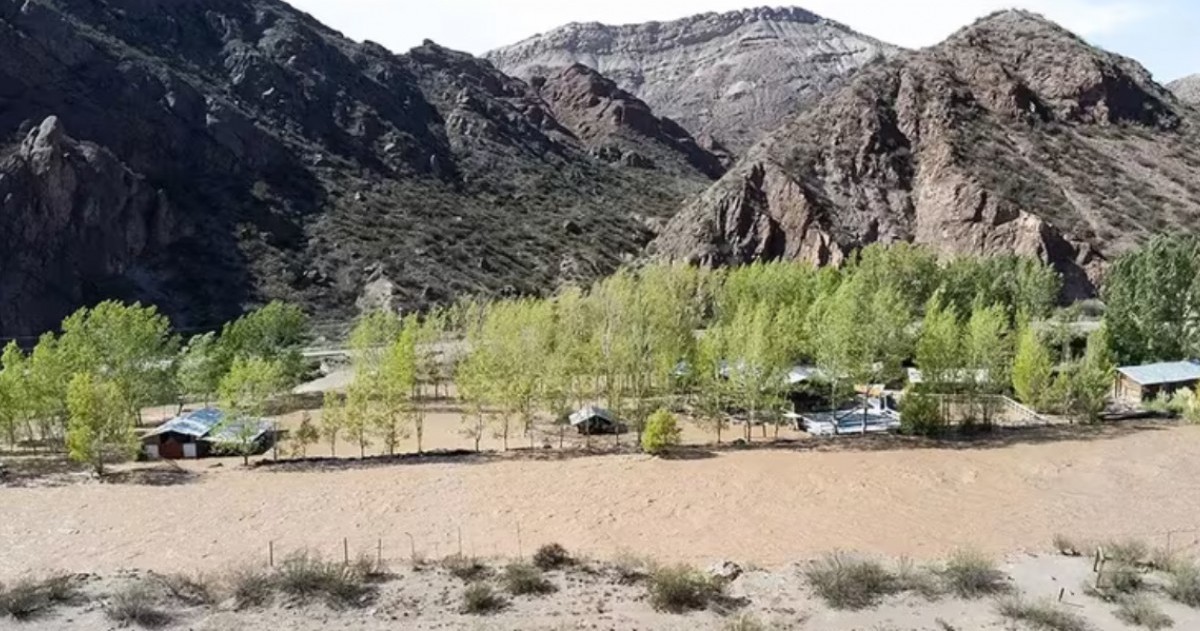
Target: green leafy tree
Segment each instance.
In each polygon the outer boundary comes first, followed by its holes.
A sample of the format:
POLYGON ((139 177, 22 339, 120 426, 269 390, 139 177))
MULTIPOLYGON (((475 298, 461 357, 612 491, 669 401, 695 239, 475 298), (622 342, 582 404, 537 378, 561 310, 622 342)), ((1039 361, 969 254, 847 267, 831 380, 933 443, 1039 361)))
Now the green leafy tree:
POLYGON ((1073 417, 1086 422, 1094 422, 1099 420, 1107 405, 1116 368, 1111 349, 1111 342, 1106 328, 1102 327, 1089 336, 1087 348, 1084 358, 1071 372, 1067 410, 1073 417))
POLYGON ((1176 360, 1200 350, 1197 322, 1200 292, 1200 240, 1190 235, 1155 237, 1141 247, 1117 258, 1107 271, 1102 296, 1106 305, 1105 319, 1118 361, 1127 364, 1176 360))
POLYGON ((647 453, 655 455, 662 455, 680 444, 681 432, 675 416, 665 409, 660 409, 649 417, 645 431, 641 439, 642 450, 647 453))
POLYGON ((943 295, 939 290, 931 299, 927 307, 916 349, 916 364, 921 371, 924 383, 930 391, 946 391, 953 388, 962 381, 964 361, 961 330, 957 308, 952 304, 946 304, 943 300, 943 295))
POLYGON ((946 426, 945 418, 942 412, 941 406, 937 398, 924 392, 918 387, 911 387, 903 396, 900 413, 901 417, 901 432, 909 435, 926 436, 938 436, 945 432, 946 426))
POLYGON ((418 453, 423 453, 424 417, 417 395, 417 341, 419 333, 415 318, 405 318, 399 337, 388 347, 380 375, 381 385, 379 392, 382 408, 376 422, 378 432, 390 454, 394 454, 398 441, 409 434, 405 425, 406 418, 410 423, 416 435, 418 453))
POLYGON ((969 392, 974 408, 984 426, 990 426, 999 406, 997 396, 1006 390, 1011 381, 1009 370, 1012 364, 1012 355, 1008 314, 1002 305, 987 307, 976 301, 965 328, 963 344, 969 370, 969 392))
POLYGON ((344 416, 342 420, 344 430, 358 446, 360 451, 360 458, 366 458, 365 449, 371 445, 371 429, 373 425, 372 415, 374 411, 372 407, 369 390, 364 384, 356 382, 348 388, 345 401, 344 416))
POLYGON ((197 398, 206 405, 214 398, 220 385, 221 380, 229 366, 224 365, 220 356, 216 334, 212 332, 192 337, 182 351, 177 364, 176 377, 180 394, 197 398))
POLYGON ((1050 352, 1043 342, 1035 329, 1027 323, 1019 333, 1012 371, 1013 388, 1018 400, 1036 409, 1045 408, 1048 400, 1052 398, 1053 374, 1053 366, 1050 352))
POLYGON ((301 422, 297 430, 295 437, 295 443, 301 458, 307 458, 307 450, 310 445, 314 445, 321 440, 321 434, 319 429, 313 422, 310 414, 306 410, 302 415, 301 422))
POLYGON ((143 307, 139 304, 127 305, 108 300, 90 308, 83 308, 64 320, 55 352, 67 368, 66 374, 90 373, 117 384, 135 417, 140 419, 140 412, 144 407, 168 400, 173 396, 172 360, 177 356, 178 340, 171 332, 169 321, 153 307, 143 307))
POLYGON ((734 404, 747 411, 748 415, 745 431, 745 440, 750 441, 751 427, 765 415, 771 414, 780 404, 791 362, 782 352, 782 347, 775 342, 778 337, 778 321, 768 305, 761 304, 756 307, 746 309, 734 318, 727 330, 726 349, 729 354, 726 360, 725 375, 729 382, 729 390, 734 404))
POLYGON ((224 326, 219 340, 220 358, 227 370, 237 358, 255 358, 280 364, 285 376, 284 388, 291 388, 301 381, 305 373, 305 366, 302 350, 310 335, 308 318, 298 306, 276 301, 249 313, 224 326))
POLYGON ((329 443, 331 456, 337 458, 336 449, 338 438, 345 426, 346 408, 344 398, 333 392, 324 392, 322 412, 319 424, 319 428, 322 438, 329 443))
POLYGON ((67 445, 70 458, 77 462, 90 464, 98 475, 103 475, 106 461, 132 457, 137 451, 138 443, 129 406, 124 392, 116 382, 98 378, 90 373, 77 373, 67 387, 67 406, 69 414, 67 445))
POLYGON ((66 402, 66 388, 73 376, 72 369, 60 347, 59 340, 52 333, 45 333, 39 339, 37 344, 29 356, 27 364, 25 389, 27 421, 30 440, 34 439, 33 426, 37 426, 40 433, 41 442, 45 443, 65 437, 68 414, 66 402))
POLYGON ((721 444, 723 431, 729 424, 728 409, 732 398, 728 392, 729 383, 721 372, 727 355, 726 339, 729 335, 726 325, 717 324, 709 328, 699 339, 697 352, 693 363, 689 368, 690 375, 694 381, 696 390, 695 403, 695 411, 700 422, 715 432, 717 445, 721 444))
POLYGON ((0 359, 0 428, 8 444, 15 448, 19 442, 19 434, 30 417, 30 410, 32 405, 26 356, 14 340, 6 346, 0 359))
POLYGON ((260 424, 265 415, 267 403, 283 390, 288 380, 284 367, 280 362, 259 358, 237 358, 219 384, 219 398, 225 413, 221 426, 216 430, 217 434, 225 437, 221 446, 243 457, 243 463, 248 465, 249 458, 257 447, 256 440, 260 434, 260 424))

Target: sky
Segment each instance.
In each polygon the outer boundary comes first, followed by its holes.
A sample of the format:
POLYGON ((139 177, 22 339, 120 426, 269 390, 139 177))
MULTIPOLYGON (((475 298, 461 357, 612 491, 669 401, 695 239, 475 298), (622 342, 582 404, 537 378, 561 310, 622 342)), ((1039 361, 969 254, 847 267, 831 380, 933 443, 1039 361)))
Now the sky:
MULTIPOLYGON (((935 44, 957 29, 994 10, 1017 7, 1039 12, 1105 48, 1140 60, 1162 83, 1200 71, 1200 1, 1194 0, 796 0, 791 3, 843 23, 863 33, 901 46, 918 47, 935 44)), ((618 24, 669 20, 707 11, 724 11, 774 3, 761 0, 550 0, 288 0, 294 5, 356 40, 369 39, 401 53, 429 39, 454 49, 479 54, 573 21, 618 24)))

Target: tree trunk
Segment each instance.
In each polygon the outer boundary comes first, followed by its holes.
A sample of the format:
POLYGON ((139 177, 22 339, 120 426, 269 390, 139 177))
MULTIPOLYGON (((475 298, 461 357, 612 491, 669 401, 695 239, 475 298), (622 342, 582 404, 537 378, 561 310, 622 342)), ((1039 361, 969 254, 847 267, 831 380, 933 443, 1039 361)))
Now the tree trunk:
POLYGON ((722 443, 722 431, 723 419, 718 418, 716 422, 716 442, 719 447, 722 443))

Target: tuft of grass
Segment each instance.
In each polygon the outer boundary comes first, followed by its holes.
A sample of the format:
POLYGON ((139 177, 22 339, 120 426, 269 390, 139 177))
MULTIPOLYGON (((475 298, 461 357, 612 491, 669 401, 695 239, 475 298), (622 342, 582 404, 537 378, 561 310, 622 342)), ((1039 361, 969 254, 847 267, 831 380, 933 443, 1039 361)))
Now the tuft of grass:
POLYGON ((217 591, 209 578, 202 575, 194 577, 182 574, 153 574, 153 579, 172 599, 185 605, 194 606, 214 605, 218 601, 217 591))
POLYGON ((364 581, 370 583, 383 583, 394 578, 394 574, 391 572, 386 563, 368 555, 361 555, 350 563, 350 569, 352 574, 359 577, 364 581))
POLYGON ((250 567, 244 567, 233 571, 225 578, 236 609, 240 610, 265 606, 269 603, 273 595, 275 587, 273 577, 258 568, 250 567))
POLYGON ((553 593, 557 589, 554 584, 547 580, 540 569, 533 565, 524 563, 512 563, 506 566, 501 577, 506 590, 513 595, 542 595, 553 593))
POLYGON ((477 559, 458 555, 452 555, 443 559, 442 563, 442 567, 453 576, 461 580, 468 582, 473 582, 483 580, 487 578, 491 572, 490 568, 477 559))
POLYGON ((1172 567, 1169 574, 1169 579, 1165 589, 1166 593, 1174 600, 1182 604, 1196 608, 1200 608, 1200 569, 1195 562, 1187 561, 1178 561, 1172 567))
POLYGON ((1154 631, 1160 631, 1174 626, 1174 620, 1160 609, 1155 602, 1145 595, 1137 595, 1121 599, 1119 608, 1115 612, 1116 617, 1129 625, 1142 627, 1154 631))
POLYGON ((561 544, 551 543, 540 547, 533 556, 533 564, 538 568, 544 571, 548 571, 574 565, 575 561, 561 544))
POLYGON ((727 621, 722 627, 723 631, 768 631, 768 626, 749 614, 744 614, 736 618, 727 621))
POLYGON ((647 579, 655 569, 657 565, 653 560, 647 557, 639 556, 629 551, 621 551, 613 558, 612 565, 617 574, 619 582, 623 584, 632 584, 647 579))
POLYGON ((1076 613, 1070 611, 1051 601, 1043 601, 1031 602, 1018 598, 1008 598, 1001 601, 999 605, 999 613, 1004 617, 1017 622, 1021 622, 1037 631, 1089 631, 1090 627, 1086 621, 1076 613))
POLYGON ((706 609, 710 604, 724 597, 724 583, 685 565, 679 565, 655 569, 649 577, 648 591, 650 603, 655 610, 673 613, 684 613, 689 611, 706 609))
POLYGON ((1007 592, 1010 588, 1007 582, 1007 576, 997 568, 993 560, 977 551, 962 550, 952 554, 939 574, 946 589, 960 598, 973 599, 1007 592))
POLYGON ((1149 559, 1150 548, 1144 541, 1132 539, 1108 541, 1103 546, 1106 558, 1113 560, 1124 565, 1135 566, 1144 564, 1149 559))
POLYGON ((833 553, 813 562, 807 570, 806 575, 809 583, 820 597, 832 608, 854 610, 871 607, 884 597, 898 592, 901 588, 897 578, 880 563, 874 560, 854 558, 842 553, 833 553))
POLYGON ((327 562, 315 556, 302 552, 285 559, 275 575, 275 586, 282 592, 290 596, 303 600, 321 596, 331 608, 340 608, 362 606, 368 603, 374 591, 366 582, 366 577, 359 574, 354 566, 335 562, 327 562))
POLYGON ((60 605, 73 602, 79 594, 74 578, 67 575, 56 575, 43 579, 24 579, 7 588, 0 588, 0 616, 9 616, 17 620, 30 620, 46 613, 60 605))
POLYGON ((896 591, 913 592, 928 600, 935 600, 941 597, 943 590, 936 574, 928 569, 917 565, 910 559, 903 558, 898 562, 894 576, 896 591))
POLYGON ((477 582, 469 585, 465 588, 462 596, 463 602, 461 611, 467 614, 482 615, 496 612, 504 608, 507 603, 488 583, 477 582))
POLYGON ((112 596, 111 602, 107 603, 104 610, 108 618, 123 625, 134 625, 146 628, 160 628, 168 625, 175 619, 171 614, 161 609, 156 594, 145 584, 139 582, 126 587, 112 596))
POLYGON ((1157 547, 1151 551, 1148 561, 1149 567, 1155 570, 1166 572, 1170 572, 1182 559, 1178 553, 1171 551, 1164 547, 1157 547))
POLYGON ((1123 562, 1115 562, 1104 567, 1099 577, 1098 586, 1101 591, 1116 597, 1135 593, 1142 589, 1144 583, 1142 574, 1137 567, 1123 562))

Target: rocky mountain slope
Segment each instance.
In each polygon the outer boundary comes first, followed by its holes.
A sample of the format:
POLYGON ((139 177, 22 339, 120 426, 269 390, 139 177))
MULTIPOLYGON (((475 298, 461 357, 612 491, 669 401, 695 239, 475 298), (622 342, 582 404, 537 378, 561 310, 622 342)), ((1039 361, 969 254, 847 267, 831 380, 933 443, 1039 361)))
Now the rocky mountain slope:
POLYGON ((1182 100, 1189 103, 1200 104, 1200 74, 1195 74, 1172 82, 1166 86, 1182 100))
POLYGON ((48 328, 78 305, 109 297, 154 301, 185 327, 206 327, 233 316, 247 304, 276 297, 302 302, 321 317, 347 317, 363 297, 412 307, 470 292, 540 292, 564 280, 608 273, 654 236, 649 229, 722 172, 718 157, 700 148, 681 128, 656 118, 640 103, 605 86, 603 78, 565 79, 536 88, 503 74, 484 61, 430 44, 397 56, 377 45, 354 43, 278 0, 0 0, 0 296, 0 335, 32 335, 48 328))
POLYGON ((833 93, 755 146, 724 178, 675 217, 652 248, 662 257, 716 265, 782 257, 834 264, 871 242, 910 241, 929 245, 946 254, 1021 252, 1041 256, 1066 273, 1069 289, 1078 294, 1090 292, 1107 259, 1157 231, 1200 228, 1200 120, 1135 62, 1094 48, 1058 26, 1028 12, 1004 12, 987 17, 932 48, 903 55, 860 71, 849 85, 833 93))
POLYGON ((719 14, 707 13, 671 22, 616 26, 593 23, 568 25, 487 54, 502 71, 522 77, 550 76, 578 62, 595 69, 712 145, 714 140, 740 153, 798 108, 811 101, 868 61, 897 53, 896 48, 860 34, 847 27, 798 8, 758 8, 719 14))

